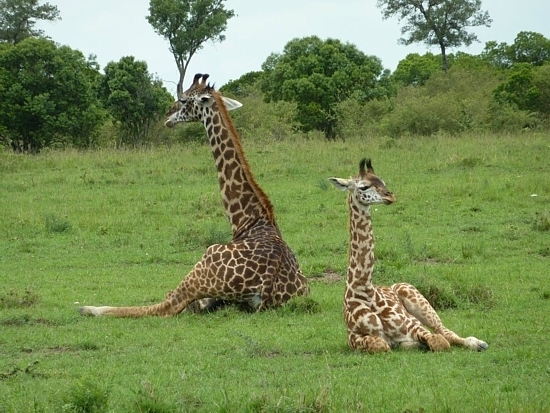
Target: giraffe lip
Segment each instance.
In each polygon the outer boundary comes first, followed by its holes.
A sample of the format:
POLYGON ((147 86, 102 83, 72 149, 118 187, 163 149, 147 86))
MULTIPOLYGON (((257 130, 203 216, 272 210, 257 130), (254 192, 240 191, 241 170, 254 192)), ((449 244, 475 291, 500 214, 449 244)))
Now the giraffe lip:
POLYGON ((396 200, 394 196, 390 196, 392 197, 387 197, 383 198, 383 202, 385 205, 389 205, 395 202, 396 202, 396 200))

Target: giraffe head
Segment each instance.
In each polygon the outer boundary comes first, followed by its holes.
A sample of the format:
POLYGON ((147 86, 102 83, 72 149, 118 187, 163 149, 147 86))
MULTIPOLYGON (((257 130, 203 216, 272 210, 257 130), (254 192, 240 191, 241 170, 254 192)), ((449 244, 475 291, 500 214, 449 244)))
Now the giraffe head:
POLYGON ((350 191, 350 197, 353 203, 362 211, 368 211, 370 205, 381 204, 390 204, 396 201, 392 192, 387 189, 383 180, 376 176, 370 159, 365 158, 360 161, 359 168, 359 174, 351 179, 333 178, 329 178, 329 181, 337 188, 343 191, 350 191))
MULTIPOLYGON (((201 121, 205 118, 206 114, 210 113, 215 103, 215 94, 220 94, 211 85, 206 83, 209 76, 208 74, 195 74, 193 83, 189 89, 181 94, 175 103, 166 114, 165 126, 171 127, 180 122, 188 122, 201 121)), ((242 106, 241 102, 225 97, 220 97, 228 110, 236 109, 242 106)))

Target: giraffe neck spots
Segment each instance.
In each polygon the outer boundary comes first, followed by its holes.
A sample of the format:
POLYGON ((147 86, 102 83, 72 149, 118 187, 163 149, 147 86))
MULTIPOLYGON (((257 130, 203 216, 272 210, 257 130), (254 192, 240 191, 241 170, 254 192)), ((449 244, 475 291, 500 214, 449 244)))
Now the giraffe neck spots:
POLYGON ((350 210, 350 246, 348 262, 348 273, 346 297, 356 294, 363 296, 371 296, 373 292, 372 281, 372 277, 374 262, 374 242, 371 219, 369 212, 360 210, 350 198, 349 206, 350 210))
POLYGON ((215 104, 206 110, 204 117, 204 125, 208 135, 218 172, 218 176, 222 199, 227 215, 231 223, 234 237, 245 231, 263 216, 277 228, 270 201, 254 180, 237 134, 221 98, 215 94, 215 104))

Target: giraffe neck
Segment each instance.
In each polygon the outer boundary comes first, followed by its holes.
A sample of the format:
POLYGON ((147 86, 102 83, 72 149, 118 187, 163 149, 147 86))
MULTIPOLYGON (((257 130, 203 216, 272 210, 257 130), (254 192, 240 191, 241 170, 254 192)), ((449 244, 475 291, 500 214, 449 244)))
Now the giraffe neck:
POLYGON ((257 222, 262 221, 271 225, 279 232, 274 216, 272 205, 266 195, 254 179, 243 151, 239 137, 230 118, 226 107, 219 94, 215 92, 214 97, 215 101, 204 118, 204 123, 217 168, 220 189, 225 210, 232 227, 233 238, 236 238, 248 230, 257 222))
POLYGON ((370 213, 370 211, 361 211, 353 201, 351 193, 348 198, 348 202, 350 213, 350 247, 348 261, 348 268, 345 299, 347 300, 353 297, 360 297, 362 301, 368 301, 373 298, 374 292, 372 284, 372 277, 374 262, 374 243, 370 213))

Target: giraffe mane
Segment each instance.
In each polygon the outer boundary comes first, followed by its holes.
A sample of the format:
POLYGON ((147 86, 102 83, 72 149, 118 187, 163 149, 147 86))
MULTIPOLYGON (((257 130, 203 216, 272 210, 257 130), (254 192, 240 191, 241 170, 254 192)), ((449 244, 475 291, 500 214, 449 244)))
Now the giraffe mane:
POLYGON ((219 92, 212 89, 212 95, 218 107, 222 119, 227 128, 232 140, 234 143, 236 152, 241 160, 243 169, 247 179, 260 201, 268 216, 270 221, 275 224, 273 205, 265 193, 255 180, 250 169, 248 161, 245 156, 239 136, 230 117, 226 106, 223 101, 222 96, 219 92))

